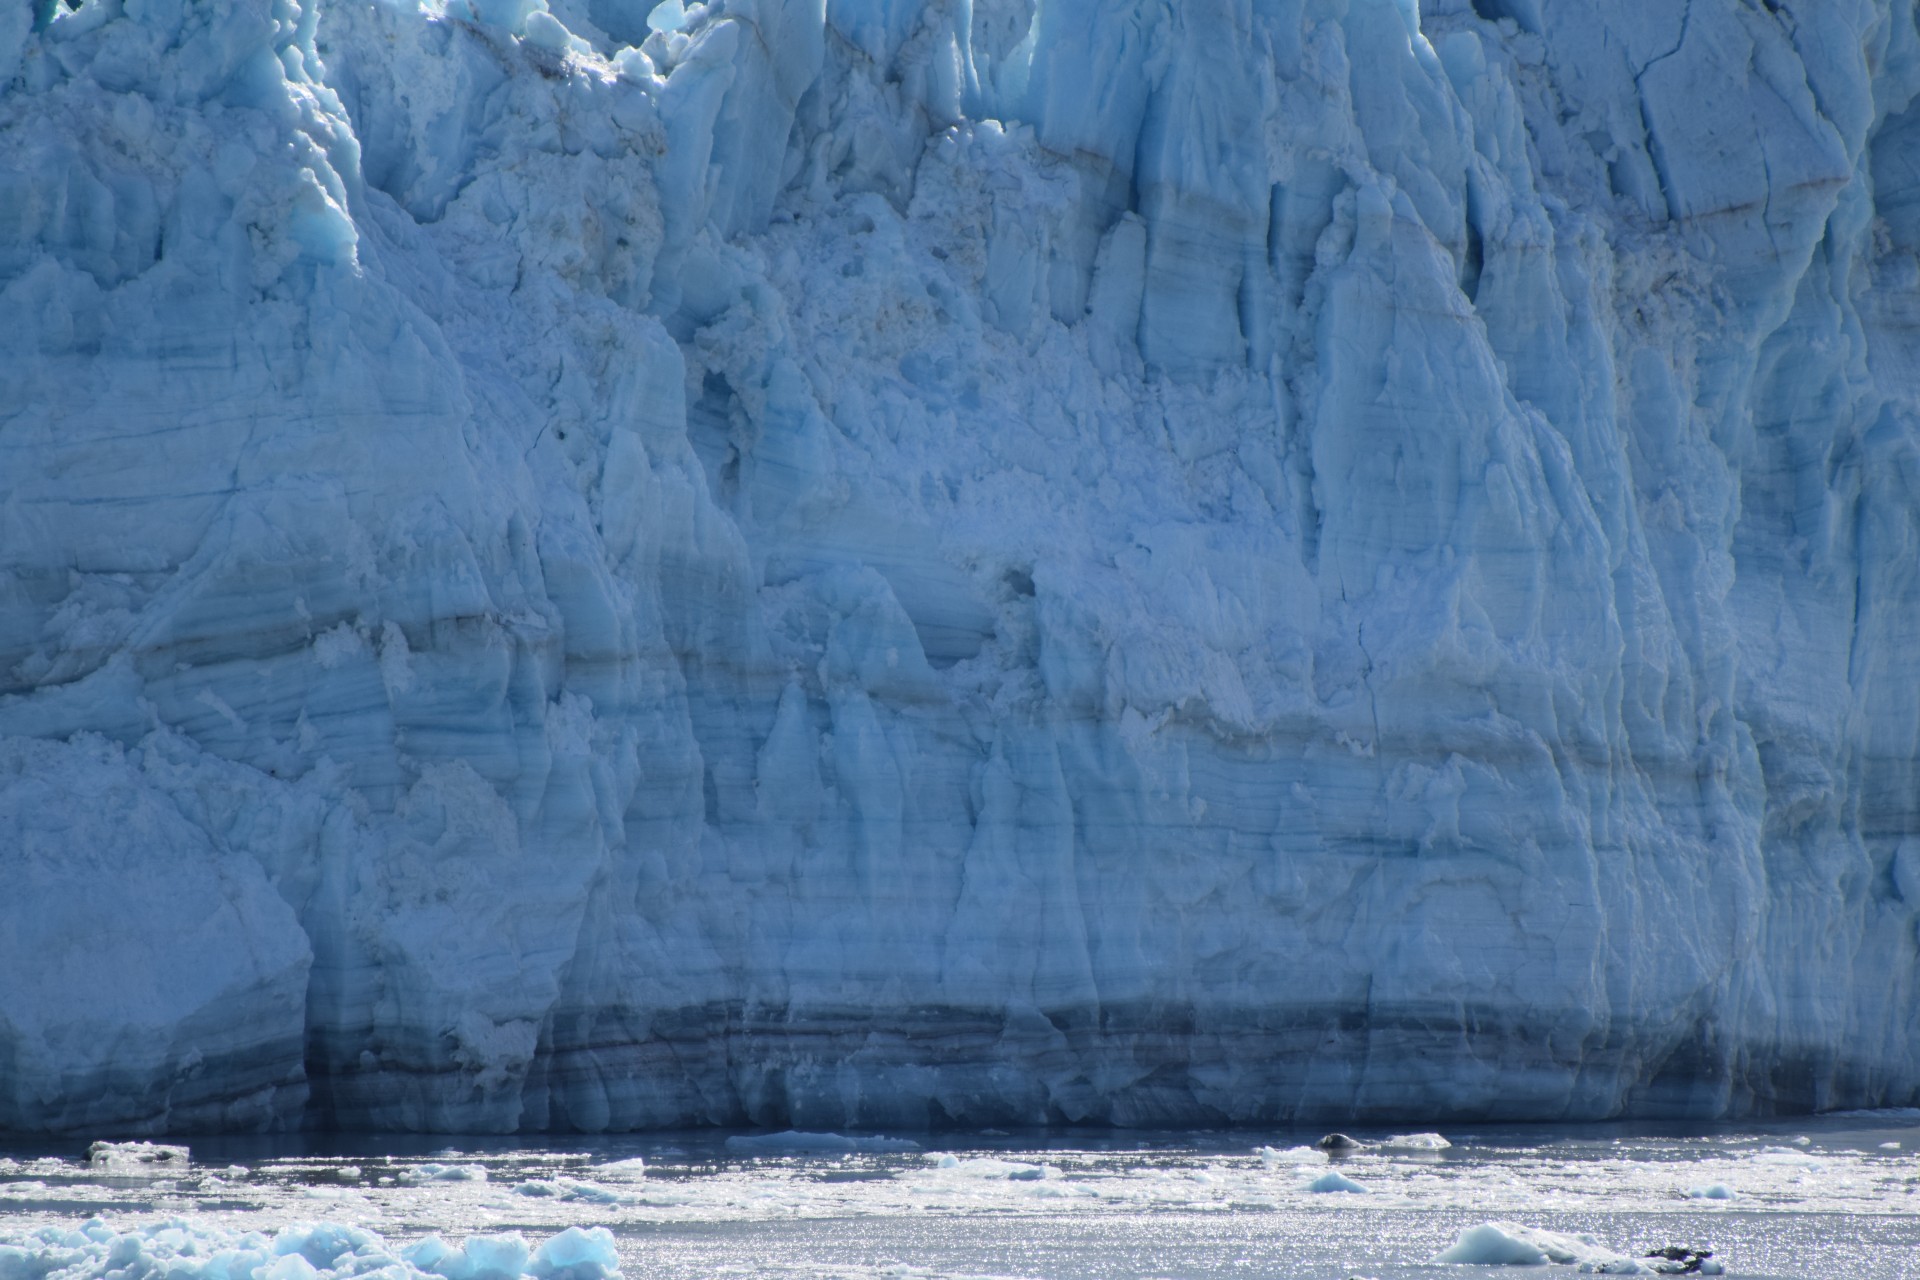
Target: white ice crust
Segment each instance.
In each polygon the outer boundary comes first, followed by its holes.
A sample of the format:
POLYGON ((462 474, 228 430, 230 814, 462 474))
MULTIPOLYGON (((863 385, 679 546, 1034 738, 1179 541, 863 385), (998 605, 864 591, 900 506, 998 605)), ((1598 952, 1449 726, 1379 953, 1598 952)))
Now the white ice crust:
POLYGON ((1920 1097, 1920 41, 1911 4, 1485 0, 711 0, 65 0, 0 9, 0 973, 0 1077, 0 1131, 281 1128, 610 1129, 711 1122, 811 1130, 1082 1121, 1142 1124, 1729 1112, 1910 1103, 1920 1097))

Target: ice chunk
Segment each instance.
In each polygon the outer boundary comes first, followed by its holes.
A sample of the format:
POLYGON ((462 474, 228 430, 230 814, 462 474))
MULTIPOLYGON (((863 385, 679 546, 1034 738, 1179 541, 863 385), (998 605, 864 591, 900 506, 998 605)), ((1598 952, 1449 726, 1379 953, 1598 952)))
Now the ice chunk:
POLYGON ((518 1231, 470 1237, 462 1247, 457 1275, 449 1274, 449 1280, 514 1280, 528 1271, 529 1247, 524 1237, 518 1231))
POLYGON ((553 53, 564 54, 572 50, 575 38, 560 21, 549 12, 543 9, 528 14, 525 23, 525 37, 529 43, 553 53))
POLYGON ((1360 1183, 1336 1171, 1330 1171, 1306 1185, 1305 1190, 1314 1193, 1332 1193, 1336 1192, 1365 1193, 1369 1189, 1360 1183))
POLYGON ((1260 1146, 1255 1153, 1265 1168, 1274 1168, 1282 1165, 1317 1164, 1325 1164, 1325 1154, 1313 1147, 1302 1146, 1280 1149, 1269 1146, 1260 1146))
POLYGON ((184 1173, 189 1167, 189 1148, 185 1146, 158 1144, 146 1141, 121 1142, 97 1141, 88 1148, 87 1162, 89 1169, 115 1176, 134 1176, 184 1173))
POLYGON ((374 1273, 395 1280, 611 1280, 620 1273, 612 1236, 604 1229, 569 1229, 543 1243, 533 1254, 518 1234, 473 1237, 456 1249, 434 1234, 403 1250, 393 1249, 373 1231, 326 1221, 289 1226, 269 1241, 257 1232, 238 1232, 197 1219, 179 1219, 118 1231, 96 1218, 73 1231, 0 1229, 0 1270, 9 1275, 38 1276, 57 1270, 64 1280, 106 1280, 108 1276, 163 1275, 169 1280, 345 1280, 374 1273))
POLYGON ((952 1171, 966 1177, 986 1179, 1002 1179, 1015 1182, 1044 1181, 1061 1177, 1063 1172, 1056 1166, 998 1159, 990 1157, 963 1159, 948 1154, 939 1156, 935 1162, 935 1168, 952 1171))
POLYGON ((527 1273, 542 1280, 606 1280, 619 1274, 618 1256, 612 1233, 602 1226, 586 1229, 573 1227, 551 1238, 537 1250, 527 1268, 527 1273))
POLYGON ((568 1199, 583 1202, 604 1205, 613 1205, 627 1202, 628 1197, 610 1189, 598 1186, 590 1182, 562 1178, 560 1182, 568 1199))
POLYGON ((1493 1224, 1483 1224, 1463 1231, 1454 1245, 1435 1257, 1434 1263, 1489 1266, 1504 1265, 1543 1265, 1550 1261, 1547 1254, 1525 1229, 1506 1227, 1493 1224))
POLYGON ((403 1256, 408 1263, 419 1271, 447 1277, 451 1280, 456 1280, 463 1274, 464 1260, 460 1250, 455 1248, 436 1233, 430 1233, 406 1249, 403 1256))
POLYGON ((586 1182, 566 1178, 529 1180, 516 1185, 513 1189, 516 1194, 532 1198, 562 1199, 606 1205, 625 1203, 628 1198, 617 1192, 586 1182))
POLYGON ((1691 1189, 1687 1193, 1689 1198, 1722 1201, 1728 1201, 1736 1198, 1736 1193, 1724 1183, 1714 1183, 1705 1186, 1691 1189))
POLYGON ((1392 1136, 1383 1140, 1379 1145, 1384 1148, 1415 1151, 1435 1151, 1450 1149, 1452 1144, 1440 1134, 1431 1132, 1418 1133, 1392 1136))
POLYGON ((488 1180, 488 1172, 484 1166, 473 1164, 444 1164, 436 1162, 428 1162, 404 1170, 397 1176, 401 1185, 420 1185, 435 1182, 460 1182, 471 1181, 484 1182, 488 1180))
POLYGON ((1551 1263, 1575 1266, 1583 1271, 1607 1274, 1639 1274, 1652 1271, 1652 1267, 1601 1246, 1591 1235, 1560 1233, 1503 1222, 1479 1224, 1462 1232, 1454 1245, 1433 1259, 1434 1263, 1485 1266, 1533 1266, 1551 1263))
POLYGON ((591 1171, 598 1178, 619 1181, 635 1181, 643 1179, 646 1175, 647 1165, 643 1157, 633 1157, 594 1166, 591 1171))
POLYGON ((655 32, 666 33, 678 32, 683 29, 687 21, 687 15, 682 0, 662 0, 648 13, 647 26, 655 32))

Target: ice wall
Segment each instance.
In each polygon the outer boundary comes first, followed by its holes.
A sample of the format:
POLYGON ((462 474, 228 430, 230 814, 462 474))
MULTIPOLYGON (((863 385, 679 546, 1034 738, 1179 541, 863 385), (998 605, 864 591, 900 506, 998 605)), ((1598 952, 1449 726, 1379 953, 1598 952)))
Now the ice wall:
POLYGON ((592 1130, 697 1123, 827 1126, 1720 1114, 1920 1100, 1920 44, 1912 5, 1889 1, 1181 0, 716 0, 675 13, 630 0, 40 0, 0 12, 0 972, 0 1130, 341 1127, 592 1130))

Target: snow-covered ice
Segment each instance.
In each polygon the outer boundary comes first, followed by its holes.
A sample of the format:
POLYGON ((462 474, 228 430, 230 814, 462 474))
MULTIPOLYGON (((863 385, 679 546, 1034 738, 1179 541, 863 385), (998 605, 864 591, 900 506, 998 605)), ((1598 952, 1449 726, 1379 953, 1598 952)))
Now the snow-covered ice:
POLYGON ((1768 1113, 1920 1101, 1920 35, 1907 2, 1538 4, 1535 0, 663 0, 92 0, 0 6, 0 822, 0 972, 37 976, 0 985, 0 1131, 611 1130, 694 1124, 843 1131, 1072 1122, 1144 1125, 1768 1113))

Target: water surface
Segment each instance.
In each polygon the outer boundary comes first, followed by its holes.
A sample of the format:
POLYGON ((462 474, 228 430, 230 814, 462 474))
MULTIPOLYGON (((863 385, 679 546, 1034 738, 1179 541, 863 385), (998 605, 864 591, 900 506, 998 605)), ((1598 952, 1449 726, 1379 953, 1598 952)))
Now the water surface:
POLYGON ((1669 1126, 1443 1128, 1446 1148, 1383 1145, 1394 1132, 1353 1130, 1363 1149, 1334 1157, 1312 1147, 1320 1132, 1020 1132, 858 1140, 859 1150, 794 1150, 764 1136, 703 1133, 523 1139, 329 1135, 194 1140, 187 1170, 112 1177, 84 1165, 84 1144, 41 1143, 0 1148, 0 1228, 71 1223, 97 1214, 118 1225, 180 1216, 270 1232, 295 1221, 328 1220, 371 1228, 392 1241, 515 1230, 539 1239, 572 1225, 606 1226, 615 1233, 628 1280, 1016 1277, 1038 1280, 1330 1280, 1350 1276, 1459 1280, 1573 1273, 1573 1267, 1523 1270, 1434 1264, 1463 1230, 1491 1221, 1589 1236, 1603 1250, 1634 1257, 1666 1245, 1711 1249, 1732 1275, 1827 1280, 1920 1280, 1920 1111, 1853 1114, 1737 1127, 1669 1126), (1366 1190, 1319 1193, 1308 1188, 1333 1170, 1366 1190))

